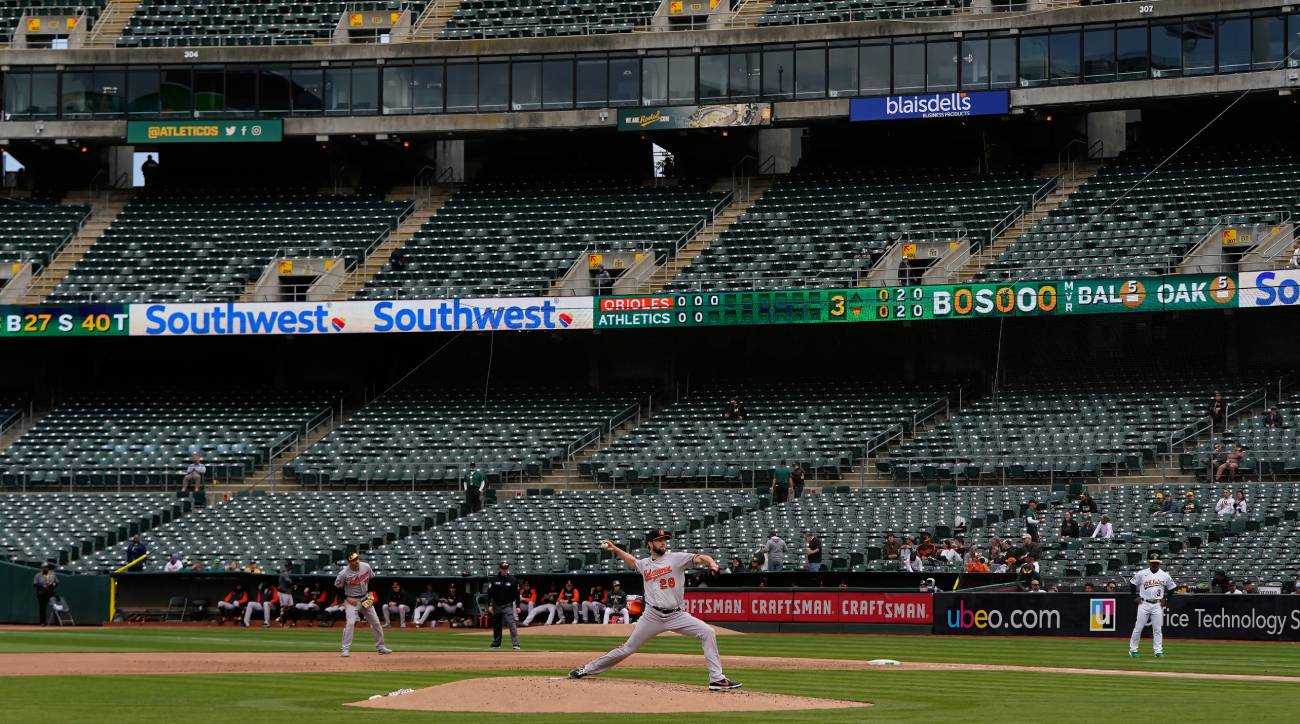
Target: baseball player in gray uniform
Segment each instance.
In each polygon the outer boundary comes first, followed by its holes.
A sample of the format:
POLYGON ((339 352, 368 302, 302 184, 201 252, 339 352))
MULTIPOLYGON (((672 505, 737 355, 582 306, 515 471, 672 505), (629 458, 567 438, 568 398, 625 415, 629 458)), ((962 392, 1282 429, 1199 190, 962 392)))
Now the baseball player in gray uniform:
POLYGON ((650 532, 646 540, 651 557, 638 559, 609 540, 602 540, 601 548, 612 553, 640 575, 644 583, 645 610, 627 641, 619 647, 571 672, 569 678, 578 679, 601 673, 618 664, 640 648, 645 642, 664 631, 673 631, 694 636, 700 640, 709 673, 709 689, 717 691, 741 688, 741 684, 728 679, 723 673, 714 631, 707 624, 684 611, 685 572, 688 566, 697 565, 707 566, 715 573, 719 570, 716 561, 709 555, 667 551, 667 542, 672 535, 660 527, 650 532))
POLYGON ((344 604, 345 626, 343 631, 340 656, 348 658, 353 638, 354 627, 360 614, 364 615, 370 626, 377 653, 382 655, 392 653, 392 650, 385 646, 383 629, 369 593, 369 586, 373 573, 371 566, 361 560, 355 551, 348 555, 346 566, 336 576, 335 587, 342 588, 346 598, 344 604))

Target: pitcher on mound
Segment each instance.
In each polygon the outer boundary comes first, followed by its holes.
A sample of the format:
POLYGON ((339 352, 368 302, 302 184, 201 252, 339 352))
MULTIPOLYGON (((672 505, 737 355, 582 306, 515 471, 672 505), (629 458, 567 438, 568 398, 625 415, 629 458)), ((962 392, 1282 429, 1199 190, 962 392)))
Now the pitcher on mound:
POLYGON ((709 689, 717 691, 741 688, 741 684, 728 679, 723 672, 716 642, 716 635, 710 626, 684 611, 685 570, 690 565, 705 565, 715 573, 719 570, 716 561, 709 555, 667 551, 667 541, 672 535, 661 527, 648 533, 647 542, 651 557, 638 559, 609 540, 603 540, 600 545, 603 550, 612 552, 630 568, 638 572, 643 580, 645 609, 628 641, 608 653, 570 672, 570 678, 577 679, 601 673, 616 665, 635 652, 648 640, 667 630, 694 636, 700 640, 709 673, 709 689))

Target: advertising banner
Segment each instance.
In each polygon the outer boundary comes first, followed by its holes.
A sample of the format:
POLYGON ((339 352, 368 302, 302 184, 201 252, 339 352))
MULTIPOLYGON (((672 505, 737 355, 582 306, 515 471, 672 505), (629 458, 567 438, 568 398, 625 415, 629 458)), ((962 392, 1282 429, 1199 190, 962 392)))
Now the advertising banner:
POLYGON ((202 336, 432 332, 514 330, 554 331, 591 328, 592 302, 591 297, 522 298, 354 301, 348 302, 220 303, 188 304, 131 304, 130 335, 135 336, 202 336))
POLYGON ((127 121, 127 142, 135 144, 221 142, 281 142, 283 134, 283 121, 279 119, 264 120, 209 120, 165 121, 127 121))
POLYGON ((78 337, 101 336, 127 336, 129 332, 129 314, 127 305, 110 305, 44 306, 0 306, 0 337, 78 337))
POLYGON ((703 590, 693 590, 686 593, 686 610, 702 620, 716 622, 894 624, 930 625, 931 621, 931 594, 839 591, 783 591, 779 590, 741 591, 711 588, 703 590))
MULTIPOLYGON (((955 593, 938 593, 934 597, 934 633, 959 635, 1130 636, 1136 621, 1137 607, 1134 596, 1127 594, 1056 593, 1052 594, 1014 593, 955 593)), ((1164 612, 1163 633, 1167 638, 1300 641, 1300 595, 1232 595, 1182 594, 1173 596, 1164 612)))
POLYGON ((674 130, 735 127, 744 126, 769 126, 772 121, 772 105, 768 103, 737 103, 733 104, 717 104, 694 106, 640 107, 617 110, 619 131, 674 130))
POLYGON ((855 122, 976 116, 981 115, 1001 115, 1009 112, 1009 92, 1005 90, 993 91, 959 92, 855 98, 850 99, 850 121, 855 122))
POLYGON ((1300 270, 1277 270, 1271 271, 1244 273, 1240 275, 1240 283, 1239 306, 1244 309, 1296 306, 1300 304, 1300 270))

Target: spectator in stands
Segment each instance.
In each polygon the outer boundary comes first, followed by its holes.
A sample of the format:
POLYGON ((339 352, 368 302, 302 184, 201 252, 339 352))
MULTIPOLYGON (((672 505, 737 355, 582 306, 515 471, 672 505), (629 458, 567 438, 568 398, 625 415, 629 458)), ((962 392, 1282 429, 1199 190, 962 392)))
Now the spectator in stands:
POLYGON ((237 621, 240 617, 243 609, 250 599, 242 584, 236 584, 231 591, 217 603, 218 615, 218 625, 224 625, 227 618, 233 616, 237 621))
POLYGON ((900 571, 922 572, 924 570, 922 560, 915 554, 916 545, 913 536, 905 536, 899 551, 898 563, 900 571))
POLYGON ((1014 572, 1017 570, 1017 559, 1013 556, 1009 556, 993 565, 991 572, 999 574, 1014 572))
POLYGON ((1039 593, 1045 593, 1041 586, 1041 582, 1037 579, 1031 579, 1029 582, 1028 592, 1039 593))
POLYGON ((1283 587, 1282 591, 1283 593, 1300 594, 1300 574, 1297 574, 1292 586, 1288 587, 1283 587))
POLYGON ((1118 592, 1118 586, 1117 582, 1113 580, 1109 580, 1105 585, 1105 592, 1112 593, 1118 592))
POLYGON ((393 250, 389 258, 389 268, 394 271, 405 271, 408 265, 408 256, 405 248, 400 247, 393 250))
POLYGON ((268 582, 259 586, 255 600, 249 601, 245 607, 242 624, 245 628, 250 626, 252 615, 258 612, 262 613, 264 619, 263 628, 269 628, 273 611, 278 608, 279 598, 277 589, 268 582))
POLYGON ((1244 449, 1240 444, 1236 444, 1227 456, 1225 460, 1217 469, 1215 475, 1215 482, 1221 481, 1226 473, 1230 478, 1236 475, 1244 456, 1244 449))
POLYGON ((256 560, 250 559, 249 563, 242 568, 243 572, 249 574, 260 575, 264 572, 256 560))
POLYGON ((388 592, 383 608, 384 627, 391 627, 391 615, 395 613, 399 616, 399 624, 401 628, 406 628, 406 619, 411 610, 410 599, 406 592, 398 581, 393 581, 388 592))
POLYGON ((597 296, 606 296, 612 294, 613 282, 613 277, 603 264, 598 264, 594 276, 594 284, 597 296))
POLYGON ((1114 532, 1112 524, 1108 516, 1104 515, 1100 518, 1100 522, 1090 537, 1106 540, 1113 538, 1114 532))
POLYGON ((447 593, 440 601, 438 605, 439 609, 451 624, 465 615, 465 607, 457 590, 457 584, 453 582, 449 584, 447 593))
POLYGON ((1096 591, 1095 586, 1090 582, 1086 582, 1081 590, 1086 593, 1091 593, 1096 591))
POLYGON ((1253 581, 1247 581, 1244 583, 1243 592, 1245 594, 1253 594, 1257 593, 1255 585, 1253 581))
POLYGON ((1155 518, 1162 518, 1167 517, 1172 510, 1172 504, 1168 497, 1163 492, 1157 491, 1152 506, 1149 506, 1149 513, 1155 518))
POLYGON ((1080 496, 1077 503, 1077 511, 1081 514, 1094 514, 1098 512, 1097 506, 1094 500, 1090 496, 1086 490, 1081 492, 1080 496))
POLYGON ((182 485, 181 492, 186 492, 191 485, 197 490, 201 484, 207 468, 202 463, 199 454, 193 454, 191 462, 183 473, 182 485))
POLYGON ((937 557, 938 551, 937 547, 934 543, 931 535, 927 532, 922 532, 921 541, 916 547, 915 554, 923 561, 928 562, 932 561, 937 557))
POLYGON ((760 573, 766 570, 765 558, 762 552, 756 550, 751 556, 746 572, 753 573, 760 573))
POLYGON ((427 619, 431 627, 435 627, 436 623, 435 608, 438 602, 438 598, 433 583, 429 582, 424 590, 417 595, 414 601, 415 605, 412 618, 415 628, 419 628, 427 619))
POLYGON ((1033 539, 1027 533, 1022 536, 1022 544, 1023 552, 1022 556, 1032 556, 1036 560, 1041 557, 1042 549, 1042 545, 1033 539))
POLYGON ((1230 488, 1224 488, 1221 497, 1216 503, 1215 510, 1217 515, 1221 517, 1232 516, 1235 512, 1235 502, 1230 488))
POLYGON ((958 567, 962 565, 962 556, 957 546, 957 541, 950 539, 943 541, 943 547, 939 552, 939 558, 945 563, 958 567))
POLYGON ((57 575, 53 570, 52 563, 46 562, 41 565, 41 570, 34 575, 33 584, 38 606, 38 621, 41 626, 46 625, 51 600, 56 597, 59 580, 57 575))
POLYGON ((1233 586, 1232 582, 1223 570, 1216 570, 1213 574, 1209 585, 1210 593, 1230 593, 1233 586))
POLYGON ((793 487, 793 495, 795 499, 800 498, 803 494, 805 486, 806 473, 800 462, 796 462, 791 470, 791 479, 793 487))
POLYGON ((1211 434, 1224 432, 1224 428, 1226 413, 1226 404, 1221 393, 1216 390, 1207 408, 1207 414, 1211 418, 1212 426, 1211 434))
POLYGON ((1270 429, 1279 429, 1284 427, 1284 421, 1277 407, 1273 405, 1266 413, 1263 420, 1265 428, 1270 429))
POLYGON ((888 532, 886 538, 885 542, 882 548, 882 559, 887 561, 892 560, 898 560, 900 552, 900 545, 896 535, 892 532, 888 532))
POLYGON ((224 566, 223 571, 226 572, 237 573, 241 571, 238 561, 234 559, 232 559, 224 566))
MULTIPOLYGON (((147 548, 141 541, 139 532, 132 535, 126 551, 126 563, 130 563, 139 559, 147 554, 147 548)), ((130 566, 127 570, 133 572, 138 572, 143 570, 143 560, 130 566)))
POLYGON ((1189 490, 1185 492, 1184 499, 1181 510, 1185 516, 1195 516, 1199 511, 1200 506, 1196 499, 1194 491, 1189 490))
POLYGON ((805 531, 803 534, 805 545, 804 553, 807 559, 807 570, 814 572, 819 571, 823 569, 822 543, 819 538, 809 531, 805 531))
POLYGON ((783 565, 786 542, 777 535, 777 531, 773 529, 769 531, 767 540, 764 547, 761 551, 766 561, 766 570, 771 571, 778 571, 782 569, 783 565))
POLYGON ((1097 525, 1092 519, 1091 514, 1085 514, 1083 522, 1080 527, 1079 538, 1091 538, 1096 529, 1097 525))
POLYGON ((1059 534, 1061 538, 1078 538, 1080 534, 1079 526, 1073 515, 1072 511, 1066 510, 1063 514, 1062 522, 1059 534))
POLYGON ((730 559, 728 567, 723 571, 726 573, 744 573, 745 568, 740 558, 734 556, 730 559))
POLYGON ((214 559, 204 567, 203 572, 220 572, 224 569, 219 559, 214 559))
POLYGON ((988 563, 988 558, 981 556, 967 564, 966 569, 968 573, 989 573, 990 569, 988 563))
POLYGON ((1212 450, 1209 456, 1208 478, 1212 479, 1221 464, 1225 464, 1227 454, 1221 442, 1215 442, 1212 450))
POLYGON ((168 562, 164 566, 164 571, 169 573, 181 571, 185 566, 184 562, 180 560, 181 559, 175 553, 170 554, 168 562))
POLYGON ((480 511, 482 507, 482 498, 486 488, 485 479, 482 472, 478 470, 474 462, 470 462, 461 477, 461 488, 466 494, 466 505, 471 513, 480 511))
POLYGON ((773 469, 772 478, 770 489, 773 503, 783 503, 788 500, 792 473, 785 460, 781 460, 778 466, 773 469))
POLYGON ((1035 499, 1030 499, 1027 504, 1024 513, 1025 533, 1030 536, 1032 540, 1038 540, 1039 536, 1039 527, 1041 520, 1041 514, 1035 499))
POLYGON ((725 405, 722 415, 722 419, 735 420, 742 420, 747 419, 747 412, 744 404, 734 397, 725 405))
POLYGON ((1235 515, 1243 516, 1247 514, 1248 510, 1248 505, 1245 497, 1245 493, 1244 489, 1238 489, 1234 497, 1234 502, 1233 506, 1235 515))

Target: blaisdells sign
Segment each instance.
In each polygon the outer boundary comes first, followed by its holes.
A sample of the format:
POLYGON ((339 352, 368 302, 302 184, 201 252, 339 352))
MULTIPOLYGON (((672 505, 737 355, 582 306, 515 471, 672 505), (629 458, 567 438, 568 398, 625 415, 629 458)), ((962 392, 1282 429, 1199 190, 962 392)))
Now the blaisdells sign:
POLYGON ((977 116, 982 115, 1001 115, 1009 112, 1009 91, 993 91, 960 92, 856 98, 850 99, 850 122, 977 116))
POLYGON ((772 105, 768 103, 739 103, 693 106, 621 108, 617 113, 619 131, 673 130, 737 127, 742 126, 769 126, 772 121, 772 105))
MULTIPOLYGON (((964 635, 1129 636, 1135 626, 1137 607, 1133 596, 1127 593, 1102 594, 966 593, 937 593, 934 598, 934 633, 964 635)), ((1164 611, 1163 633, 1168 638, 1300 641, 1300 595, 1244 595, 1179 594, 1172 597, 1164 611)))
POLYGON ((687 610, 695 617, 712 622, 828 623, 869 624, 900 624, 929 625, 931 621, 931 594, 860 592, 835 590, 825 591, 751 591, 710 588, 688 591, 685 598, 687 610))
POLYGON ((83 305, 79 306, 0 306, 0 337, 53 337, 94 336, 127 336, 129 332, 129 313, 127 305, 83 305))
POLYGON ((283 121, 278 119, 252 121, 246 120, 142 121, 127 121, 127 142, 136 144, 221 142, 281 142, 283 134, 283 121))
POLYGON ((547 330, 590 329, 592 325, 592 301, 590 297, 553 298, 453 299, 347 302, 230 303, 189 304, 131 304, 130 334, 134 336, 200 336, 436 332, 504 330, 547 330))

